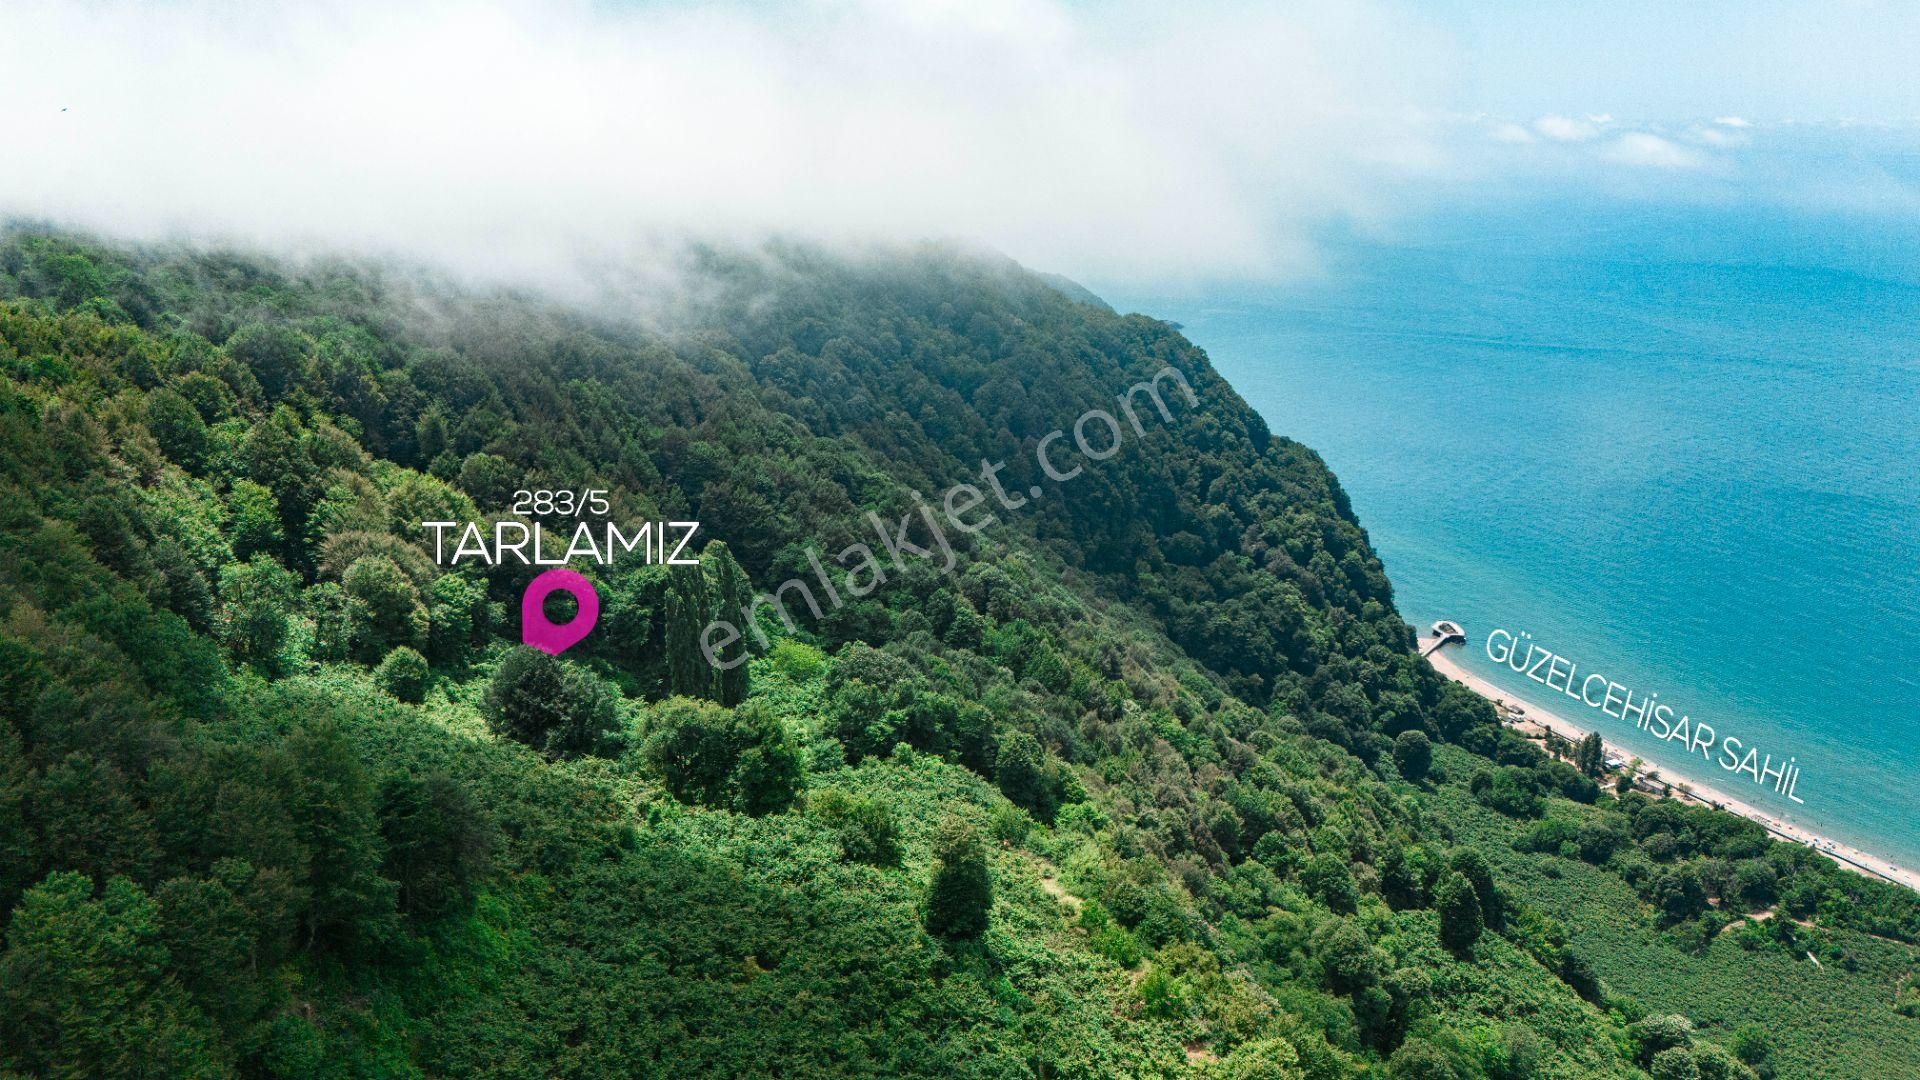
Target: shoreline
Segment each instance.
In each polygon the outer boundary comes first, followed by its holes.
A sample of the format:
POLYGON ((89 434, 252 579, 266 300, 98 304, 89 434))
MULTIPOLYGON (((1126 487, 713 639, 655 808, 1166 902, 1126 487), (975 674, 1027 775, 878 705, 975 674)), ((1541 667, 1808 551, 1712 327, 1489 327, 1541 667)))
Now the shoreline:
MULTIPOLYGON (((1776 816, 1727 793, 1723 788, 1701 782, 1693 777, 1648 762, 1648 771, 1658 772, 1661 781, 1671 787, 1673 797, 1724 810, 1760 824, 1777 839, 1800 844, 1830 858, 1847 869, 1920 892, 1920 873, 1776 816)), ((1534 726, 1576 742, 1593 731, 1466 670, 1449 652, 1453 645, 1443 645, 1426 656, 1436 671, 1500 706, 1511 701, 1526 710, 1517 724, 1502 710, 1501 722, 1516 726, 1534 726)), ((1624 761, 1646 760, 1628 748, 1604 739, 1605 752, 1624 761)), ((1431 637, 1420 637, 1418 646, 1424 650, 1432 644, 1431 637)))

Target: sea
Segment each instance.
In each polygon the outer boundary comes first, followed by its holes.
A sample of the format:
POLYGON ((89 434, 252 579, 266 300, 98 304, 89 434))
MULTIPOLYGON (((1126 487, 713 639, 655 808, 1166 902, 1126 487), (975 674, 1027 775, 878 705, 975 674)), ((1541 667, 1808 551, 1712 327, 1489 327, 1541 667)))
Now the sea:
POLYGON ((1104 290, 1114 306, 1177 322, 1271 427, 1318 450, 1339 478, 1393 581, 1400 613, 1421 631, 1442 617, 1466 628, 1465 667, 1630 749, 1653 767, 1671 769, 1905 866, 1920 866, 1920 282, 1920 243, 1860 217, 1702 206, 1626 206, 1592 203, 1466 211, 1397 235, 1330 239, 1314 273, 1257 285, 1104 290), (1724 743, 1705 756, 1553 692, 1490 660, 1484 646, 1493 630, 1530 634, 1532 643, 1659 703, 1800 771, 1794 801, 1720 765, 1724 743))

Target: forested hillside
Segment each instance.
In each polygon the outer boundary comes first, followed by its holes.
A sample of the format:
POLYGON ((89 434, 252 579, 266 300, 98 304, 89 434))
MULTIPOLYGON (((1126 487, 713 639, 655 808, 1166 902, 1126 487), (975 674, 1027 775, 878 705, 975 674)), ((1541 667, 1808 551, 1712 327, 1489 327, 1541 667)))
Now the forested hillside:
MULTIPOLYGON (((459 287, 410 268, 108 243, 16 228, 0 246, 0 1070, 21 1076, 785 1076, 1402 1078, 1887 1076, 1920 1073, 1915 897, 1855 876, 1732 817, 1613 792, 1498 726, 1491 708, 1418 660, 1384 571, 1337 482, 1311 450, 1270 431, 1177 331, 1006 263, 937 248, 845 255, 792 245, 694 254, 641 303, 564 304, 540 295, 459 287), (520 645, 520 595, 539 567, 437 560, 423 521, 510 521, 521 490, 603 491, 616 523, 699 520, 700 567, 577 563, 601 600, 597 628, 558 658, 520 645), (930 524, 954 485, 997 485, 972 514, 984 530, 907 531, 931 555, 882 559, 883 582, 834 557, 912 516, 930 524), (704 627, 796 578, 819 604, 758 605, 751 662, 721 674, 699 655, 704 627)), ((536 516, 564 537, 576 515, 536 516)))

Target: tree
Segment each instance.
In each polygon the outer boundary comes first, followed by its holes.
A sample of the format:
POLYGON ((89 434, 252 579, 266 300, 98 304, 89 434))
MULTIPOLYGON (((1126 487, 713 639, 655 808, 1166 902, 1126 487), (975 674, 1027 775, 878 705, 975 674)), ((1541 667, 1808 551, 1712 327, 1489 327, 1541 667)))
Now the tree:
POLYGON ((471 453, 463 460, 456 481, 457 486, 480 506, 486 508, 497 508, 505 506, 509 502, 519 478, 519 471, 504 458, 488 453, 471 453))
POLYGON ((1673 1048, 1656 1053, 1648 1064, 1648 1072, 1652 1080, 1701 1080, 1701 1071, 1692 1054, 1687 1049, 1673 1048))
POLYGON ((1481 905, 1485 928, 1499 930, 1504 924, 1504 899, 1493 877, 1490 865, 1483 854, 1476 849, 1463 847, 1455 851, 1450 861, 1451 868, 1466 878, 1473 887, 1481 905))
POLYGON ((1057 804, 1054 779, 1045 751, 1037 740, 1025 731, 1011 730, 1000 735, 995 762, 995 780, 1009 801, 1029 811, 1041 821, 1051 821, 1057 804))
POLYGON ((272 665, 286 641, 289 616, 294 603, 297 578, 268 555, 260 554, 244 563, 229 563, 221 568, 219 589, 220 605, 216 619, 216 634, 237 659, 272 665))
POLYGON ((1587 735, 1578 742, 1573 755, 1575 766, 1584 774, 1590 777, 1599 777, 1605 769, 1605 752, 1601 736, 1596 732, 1587 735))
POLYGON ((1575 841, 1582 860, 1597 865, 1602 865, 1612 858, 1615 852, 1631 846, 1632 840, 1626 824, 1621 815, 1613 813, 1601 813, 1585 817, 1575 829, 1575 841))
POLYGON ((1628 1027, 1628 1035, 1634 1044, 1636 1061, 1644 1068, 1648 1067, 1657 1055, 1671 1049, 1685 1049, 1692 1045, 1693 1023, 1682 1015, 1653 1015, 1634 1022, 1628 1027))
POLYGON ((51 766, 32 783, 26 808, 40 836, 42 864, 80 870, 100 880, 117 873, 136 878, 147 877, 154 860, 156 846, 152 823, 134 796, 135 787, 117 766, 76 751, 51 766))
POLYGON ((1433 710, 1434 721, 1443 739, 1459 743, 1468 731, 1478 727, 1496 724, 1496 719, 1492 703, 1462 685, 1446 680, 1442 684, 1438 702, 1433 710))
POLYGON ((1392 1080, 1461 1080, 1468 1075, 1450 1055, 1439 1046, 1425 1039, 1415 1038, 1407 1041, 1388 1059, 1387 1074, 1392 1080))
POLYGON ((781 812, 793 804, 803 784, 804 767, 799 749, 788 737, 777 716, 761 702, 744 702, 732 712, 737 741, 740 747, 731 782, 733 809, 755 816, 781 812))
POLYGON ((38 875, 40 859, 36 832, 27 812, 33 801, 35 778, 14 725, 6 715, 15 706, 24 705, 28 695, 22 693, 34 680, 29 668, 34 662, 16 643, 0 637, 0 755, 0 911, 10 911, 18 897, 38 875))
POLYGON ((1456 870, 1444 876, 1435 891, 1434 905, 1440 917, 1440 939, 1452 951, 1463 954, 1469 951, 1485 930, 1485 925, 1480 898, 1467 878, 1456 870))
POLYGON ((754 701, 733 711, 704 700, 676 697, 654 706, 643 757, 673 795, 684 802, 718 808, 730 808, 755 815, 782 811, 791 805, 801 785, 803 771, 798 753, 774 714, 754 701))
POLYGON ((603 751, 618 722, 613 694, 598 677, 546 652, 522 646, 512 649, 501 662, 488 687, 483 702, 483 710, 494 732, 527 745, 552 758, 575 758, 603 751))
POLYGON ((1403 778, 1416 783, 1426 778, 1431 765, 1432 755, 1431 742, 1423 732, 1416 730, 1408 730, 1400 733, 1395 740, 1393 752, 1394 761, 1403 778))
POLYGON ((356 651, 368 659, 381 657, 396 646, 417 650, 426 646, 428 616, 417 589, 400 566, 387 556, 369 555, 355 560, 342 576, 342 586, 348 597, 356 602, 356 610, 362 621, 356 629, 356 651))
POLYGON ((148 395, 146 404, 148 413, 147 424, 162 452, 188 472, 199 473, 204 466, 208 448, 208 433, 206 425, 199 412, 181 395, 169 389, 162 388, 148 395))
POLYGON ((437 772, 420 777, 405 773, 388 776, 381 785, 380 823, 387 849, 380 873, 397 884, 399 910, 412 919, 432 919, 464 910, 490 863, 495 827, 485 808, 449 776, 437 772))
POLYGON ((1377 984, 1389 973, 1391 962, 1385 951, 1374 946, 1363 928, 1353 919, 1329 920, 1313 937, 1313 950, 1320 963, 1323 979, 1327 987, 1335 993, 1353 995, 1377 984))
POLYGON ((307 368, 307 345, 300 335, 282 325, 269 325, 256 322, 242 328, 228 342, 228 349, 233 358, 252 370, 269 402, 277 401, 304 378, 307 368))
POLYGON ((155 903, 138 885, 123 877, 111 878, 96 901, 92 882, 80 874, 62 870, 25 893, 9 922, 5 956, 0 958, 0 1066, 31 1075, 122 1077, 152 1076, 217 1077, 232 1075, 212 1026, 167 972, 169 954, 159 939, 155 903))
POLYGON ((653 707, 644 755, 674 797, 684 802, 715 807, 725 806, 730 798, 729 783, 739 752, 731 712, 710 702, 686 697, 673 697, 653 707))
POLYGON ((1486 805, 1503 814, 1513 817, 1539 817, 1545 807, 1533 771, 1515 766, 1503 766, 1490 773, 1477 774, 1472 786, 1477 798, 1486 805))
POLYGON ((1422 846, 1393 844, 1389 846, 1379 863, 1381 891, 1388 903, 1397 910, 1424 907, 1427 900, 1426 889, 1430 874, 1427 853, 1422 846))
POLYGON ((234 555, 244 560, 255 554, 278 551, 284 539, 280 514, 274 493, 264 485, 248 480, 238 480, 233 483, 228 500, 228 509, 230 516, 229 535, 234 555))
POLYGON ((1351 869, 1346 860, 1330 853, 1323 852, 1312 857, 1301 871, 1301 881, 1308 891, 1336 914, 1353 914, 1357 908, 1359 892, 1352 875, 1351 869))
POLYGON ((1584 999, 1597 1005, 1603 1004, 1604 992, 1598 975, 1583 955, 1570 948, 1562 949, 1558 975, 1561 980, 1584 999))
POLYGON ((169 953, 169 970, 193 996, 193 1000, 226 1032, 242 1030, 268 1013, 275 1003, 274 987, 254 977, 263 952, 259 939, 269 932, 250 907, 255 869, 245 859, 216 859, 207 877, 182 876, 166 880, 152 892, 158 913, 159 940, 169 953))
POLYGON ((322 495, 322 472, 312 457, 311 442, 298 414, 284 403, 253 424, 239 445, 239 457, 247 478, 266 487, 272 493, 283 539, 279 551, 292 565, 304 567, 308 556, 303 542, 305 525, 312 508, 322 495))
POLYGON ((1732 891, 1747 911, 1763 910, 1773 905, 1777 898, 1778 874, 1769 863, 1758 859, 1751 859, 1740 862, 1734 873, 1732 891))
POLYGON ((978 650, 981 646, 988 628, 986 622, 963 594, 954 597, 952 616, 942 636, 947 643, 958 648, 978 650))
POLYGON ((1772 1076, 1772 1042, 1762 1028, 1749 1024, 1737 1028, 1728 1039, 1727 1048, 1737 1059, 1763 1078, 1772 1076))
POLYGON ((833 734, 841 741, 853 761, 890 752, 911 720, 904 706, 920 694, 912 668, 899 656, 856 642, 848 644, 834 659, 828 682, 827 712, 833 734))
MULTIPOLYGON (((394 883, 379 874, 387 849, 380 829, 378 787, 340 723, 330 717, 308 720, 289 734, 283 744, 291 767, 285 805, 305 850, 305 886, 310 897, 302 916, 308 944, 351 944, 382 940, 393 927, 397 890, 394 883)), ((287 697, 272 704, 290 712, 319 704, 311 699, 287 697)))
POLYGON ((444 573, 433 579, 424 590, 428 624, 428 654, 438 663, 457 667, 467 662, 476 642, 491 629, 492 613, 484 584, 473 580, 462 573, 444 573))
POLYGON ((408 647, 402 646, 391 651, 381 663, 376 672, 376 680, 386 692, 402 702, 417 703, 423 700, 429 672, 428 662, 420 653, 408 647))
POLYGON ((1206 1075, 1212 1080, 1299 1080, 1309 1074, 1302 1071, 1299 1053, 1291 1042, 1280 1038, 1270 1038, 1240 1044, 1226 1057, 1208 1069, 1206 1075))
POLYGON ((927 931, 936 936, 958 939, 976 939, 986 930, 992 899, 992 882, 981 843, 973 829, 955 818, 948 818, 943 824, 935 846, 935 861, 927 896, 925 922, 927 931))
POLYGON ((1709 906, 1706 892, 1697 870, 1689 866, 1678 866, 1663 870, 1652 879, 1649 888, 1649 899, 1660 911, 1665 920, 1672 922, 1684 921, 1704 913, 1709 906))
POLYGON ((668 692, 675 695, 713 699, 719 696, 715 668, 706 661, 701 649, 700 637, 711 620, 712 603, 704 566, 673 566, 669 568, 666 594, 664 640, 667 657, 668 692))
POLYGON ((215 608, 213 592, 201 571, 187 551, 177 542, 169 538, 159 540, 150 549, 151 562, 154 570, 164 584, 163 600, 166 606, 182 616, 195 631, 205 633, 211 632, 215 608))
MULTIPOLYGON (((739 615, 750 602, 752 589, 747 576, 724 542, 716 540, 708 544, 702 557, 703 566, 709 566, 718 617, 736 625, 742 620, 739 615)), ((725 661, 739 660, 733 667, 713 673, 719 702, 723 705, 734 707, 746 699, 749 689, 749 668, 746 662, 747 645, 745 636, 733 646, 734 655, 720 657, 725 661)), ((704 622, 699 632, 705 633, 704 622)))

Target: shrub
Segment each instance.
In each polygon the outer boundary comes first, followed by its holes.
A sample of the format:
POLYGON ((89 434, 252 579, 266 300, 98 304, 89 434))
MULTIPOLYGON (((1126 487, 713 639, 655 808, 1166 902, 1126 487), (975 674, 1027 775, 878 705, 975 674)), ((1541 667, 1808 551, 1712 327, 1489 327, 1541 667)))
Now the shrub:
POLYGON ((809 796, 809 809, 837 833, 844 856, 849 860, 880 866, 893 866, 898 860, 898 830, 894 812, 884 802, 836 789, 826 789, 809 796))
POLYGON ((1628 1034, 1634 1045, 1636 1060, 1644 1067, 1648 1067, 1657 1054, 1675 1048, 1684 1049, 1692 1044, 1693 1023, 1685 1017, 1677 1015, 1656 1015, 1646 1017, 1629 1025, 1628 1034))
POLYGON ((1388 1060, 1387 1075, 1396 1080, 1461 1080, 1466 1074, 1460 1066, 1445 1050, 1425 1039, 1416 1038, 1407 1040, 1388 1060))
POLYGON ((1019 846, 1024 844, 1032 825, 1032 819, 1017 807, 1009 805, 995 806, 990 818, 989 835, 1004 846, 1019 846))
POLYGON ((809 681, 824 671, 826 662, 824 654, 818 649, 803 642, 788 638, 780 640, 773 646, 768 655, 768 662, 780 675, 797 682, 809 681))
POLYGON ((391 651, 381 663, 375 674, 378 683, 387 693, 404 702, 418 703, 423 700, 429 673, 428 663, 422 655, 413 649, 403 646, 391 651))
POLYGON ((1155 967, 1140 981, 1139 991, 1144 1009, 1147 1015, 1163 1019, 1177 1019, 1186 1016, 1191 1008, 1191 993, 1184 980, 1169 974, 1163 969, 1155 967))
POLYGON ((1648 1066, 1648 1073, 1655 1080, 1701 1080, 1701 1072, 1691 1053, 1684 1049, 1675 1048, 1662 1051, 1653 1056, 1648 1066))
POLYGON ((1091 932, 1089 936, 1089 946, 1097 953, 1108 958, 1123 968, 1131 969, 1137 965, 1144 956, 1144 948, 1134 934, 1116 925, 1107 925, 1091 932))

